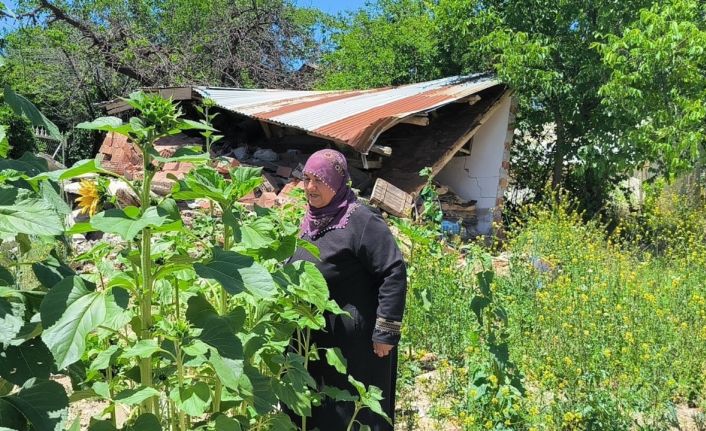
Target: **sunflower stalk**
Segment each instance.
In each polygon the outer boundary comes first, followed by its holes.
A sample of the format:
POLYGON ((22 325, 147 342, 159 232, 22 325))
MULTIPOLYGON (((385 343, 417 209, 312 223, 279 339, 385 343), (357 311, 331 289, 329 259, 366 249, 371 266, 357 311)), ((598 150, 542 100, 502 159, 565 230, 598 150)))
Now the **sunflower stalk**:
MULTIPOLYGON (((152 284, 151 251, 151 239, 152 233, 150 228, 146 228, 142 231, 141 248, 140 246, 142 275, 141 285, 142 285, 140 306, 141 314, 141 330, 140 339, 143 340, 151 339, 152 315, 152 284)), ((141 211, 143 215, 150 206, 150 201, 151 184, 153 176, 152 160, 149 151, 143 148, 143 178, 141 198, 141 211)), ((140 372, 141 384, 147 387, 152 387, 152 361, 151 357, 140 359, 140 372)), ((145 413, 155 413, 156 408, 153 397, 144 401, 143 408, 145 413)), ((154 144, 151 141, 149 145, 154 144)))

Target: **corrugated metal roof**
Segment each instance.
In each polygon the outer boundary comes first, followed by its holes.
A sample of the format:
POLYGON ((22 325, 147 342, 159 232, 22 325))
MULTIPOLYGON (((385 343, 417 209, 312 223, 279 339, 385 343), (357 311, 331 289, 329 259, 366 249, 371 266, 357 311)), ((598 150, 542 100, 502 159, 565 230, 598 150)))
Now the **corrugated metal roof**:
POLYGON ((255 90, 229 88, 195 87, 196 91, 203 96, 213 99, 217 105, 225 109, 261 120, 306 131, 311 134, 351 146, 358 151, 366 153, 382 132, 410 115, 427 112, 500 84, 491 75, 458 76, 402 86, 369 90, 329 91, 255 90))

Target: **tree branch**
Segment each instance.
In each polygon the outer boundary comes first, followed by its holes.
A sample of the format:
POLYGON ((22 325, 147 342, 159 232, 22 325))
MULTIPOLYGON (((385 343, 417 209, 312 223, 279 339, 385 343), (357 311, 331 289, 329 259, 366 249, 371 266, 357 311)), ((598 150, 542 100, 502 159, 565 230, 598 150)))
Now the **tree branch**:
POLYGON ((142 85, 147 86, 151 86, 155 84, 155 80, 143 74, 139 70, 121 62, 113 52, 112 44, 106 39, 93 30, 87 23, 78 20, 72 17, 62 9, 46 0, 39 0, 40 8, 44 9, 49 11, 55 20, 63 21, 77 30, 85 37, 89 39, 93 45, 97 47, 103 59, 103 64, 119 73, 129 77, 137 81, 142 85))

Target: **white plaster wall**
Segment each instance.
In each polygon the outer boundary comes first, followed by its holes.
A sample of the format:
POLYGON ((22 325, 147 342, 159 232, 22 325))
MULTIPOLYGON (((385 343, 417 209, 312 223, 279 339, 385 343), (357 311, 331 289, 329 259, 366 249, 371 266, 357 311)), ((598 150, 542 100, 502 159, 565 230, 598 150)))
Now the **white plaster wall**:
POLYGON ((476 211, 478 217, 478 232, 484 234, 490 232, 493 218, 492 211, 496 204, 499 181, 506 137, 508 132, 508 121, 512 99, 507 98, 486 121, 475 134, 470 156, 453 158, 436 177, 438 182, 449 187, 455 193, 464 200, 477 200, 476 211))

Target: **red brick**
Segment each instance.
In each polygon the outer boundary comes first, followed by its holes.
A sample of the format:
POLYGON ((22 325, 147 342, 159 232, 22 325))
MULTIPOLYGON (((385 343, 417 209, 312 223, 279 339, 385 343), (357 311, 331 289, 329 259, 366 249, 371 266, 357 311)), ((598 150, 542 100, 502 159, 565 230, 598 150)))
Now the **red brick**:
POLYGON ((277 194, 276 194, 272 192, 264 192, 256 202, 258 206, 265 208, 272 208, 276 203, 277 198, 277 194))

